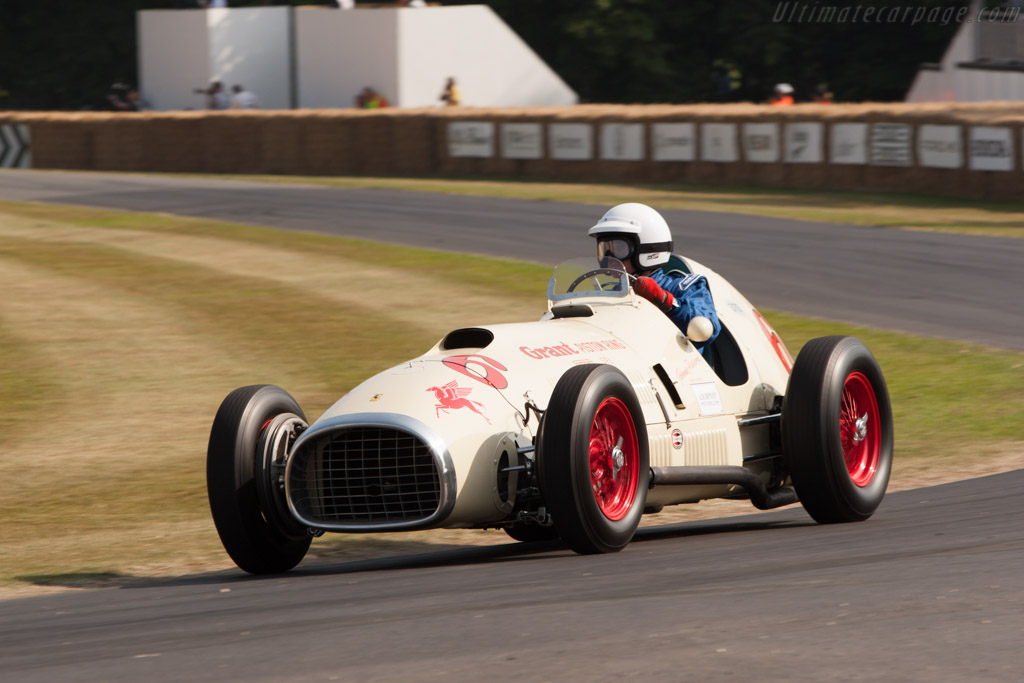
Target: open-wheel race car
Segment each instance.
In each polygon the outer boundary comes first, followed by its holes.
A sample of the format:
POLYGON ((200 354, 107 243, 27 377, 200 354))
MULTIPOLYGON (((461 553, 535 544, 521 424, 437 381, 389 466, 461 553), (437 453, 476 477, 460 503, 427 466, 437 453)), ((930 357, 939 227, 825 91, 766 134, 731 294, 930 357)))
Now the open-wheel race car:
POLYGON ((560 538, 579 554, 619 551, 629 543, 644 513, 712 498, 746 498, 761 510, 799 502, 821 524, 866 520, 882 502, 894 457, 891 407, 883 376, 871 352, 856 338, 837 336, 812 339, 794 361, 766 319, 724 278, 695 261, 673 255, 669 268, 706 276, 723 329, 702 354, 663 312, 634 292, 629 276, 615 260, 577 259, 557 266, 548 286, 549 311, 538 321, 462 328, 451 331, 424 355, 381 372, 349 391, 311 425, 289 393, 269 384, 237 388, 223 401, 212 425, 207 460, 208 494, 215 524, 226 550, 239 567, 250 573, 286 572, 302 560, 313 537, 325 532, 358 533, 441 528, 500 528, 519 541, 560 538))

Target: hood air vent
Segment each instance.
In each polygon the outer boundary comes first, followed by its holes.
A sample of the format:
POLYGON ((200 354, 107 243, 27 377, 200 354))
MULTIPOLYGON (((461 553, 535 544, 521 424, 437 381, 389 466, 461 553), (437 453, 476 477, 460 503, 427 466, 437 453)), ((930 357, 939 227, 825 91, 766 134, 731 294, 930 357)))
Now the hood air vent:
POLYGON ((489 330, 481 328, 462 328, 450 332, 445 336, 440 345, 441 350, 463 349, 468 348, 481 349, 486 347, 493 341, 494 337, 493 333, 489 330))

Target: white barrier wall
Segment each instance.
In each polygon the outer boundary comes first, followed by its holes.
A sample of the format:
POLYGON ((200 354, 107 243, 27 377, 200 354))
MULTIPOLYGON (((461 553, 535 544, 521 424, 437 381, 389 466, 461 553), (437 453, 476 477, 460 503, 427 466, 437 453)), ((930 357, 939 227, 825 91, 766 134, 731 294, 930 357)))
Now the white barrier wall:
MULTIPOLYGON (((576 104, 578 99, 574 91, 499 17, 485 4, 415 9, 374 10, 392 17, 397 24, 399 88, 396 102, 403 107, 435 106, 447 77, 454 77, 460 88, 463 106, 503 107, 508 106, 563 106, 576 104)), ((364 12, 356 11, 353 19, 364 12)))
POLYGON ((364 87, 372 87, 392 105, 399 105, 398 30, 396 19, 398 10, 379 9, 342 11, 323 7, 302 7, 295 10, 295 35, 298 106, 312 108, 354 107, 354 100, 364 87))
POLYGON ((1024 73, 1014 70, 985 70, 958 67, 960 63, 971 62, 979 56, 978 45, 978 23, 968 21, 961 24, 957 33, 950 43, 937 68, 923 68, 919 70, 905 98, 907 102, 955 101, 966 102, 1004 100, 1016 101, 1024 99, 1024 73))
POLYGON ((139 86, 142 97, 156 110, 205 109, 205 97, 193 94, 193 90, 206 87, 213 76, 210 66, 210 46, 207 35, 206 11, 197 10, 146 10, 136 14, 138 45, 139 86))
POLYGON ((197 10, 147 10, 136 13, 142 95, 156 109, 202 109, 207 105, 203 96, 192 93, 217 79, 228 89, 240 83, 257 96, 263 108, 286 108, 293 105, 311 108, 347 108, 352 106, 362 88, 371 86, 393 106, 412 107, 440 106, 439 96, 448 77, 456 78, 464 106, 559 106, 576 104, 578 96, 486 5, 413 8, 371 8, 346 11, 325 7, 270 7, 197 10))
POLYGON ((257 96, 262 108, 288 108, 290 104, 290 76, 289 9, 283 7, 198 10, 145 10, 137 13, 138 53, 141 95, 155 110, 206 109, 206 97, 194 93, 195 89, 206 88, 212 80, 221 80, 229 94, 232 85, 241 84, 257 96))
POLYGON ((257 96, 261 108, 282 109, 291 107, 289 9, 285 7, 266 8, 213 9, 207 12, 210 49, 210 67, 212 78, 222 81, 227 90, 239 83, 257 96))

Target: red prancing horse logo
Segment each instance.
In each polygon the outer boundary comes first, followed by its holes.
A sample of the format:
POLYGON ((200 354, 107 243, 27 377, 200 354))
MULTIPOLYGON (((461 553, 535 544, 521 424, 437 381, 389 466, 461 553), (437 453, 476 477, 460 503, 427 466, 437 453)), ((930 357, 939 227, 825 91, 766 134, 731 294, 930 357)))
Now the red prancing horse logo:
POLYGON ((438 402, 435 406, 436 417, 439 417, 440 411, 444 410, 447 415, 449 410, 453 409, 468 408, 482 417, 490 424, 490 420, 474 406, 484 407, 479 402, 466 398, 473 390, 468 387, 459 387, 455 379, 441 387, 431 387, 425 390, 433 392, 438 402))

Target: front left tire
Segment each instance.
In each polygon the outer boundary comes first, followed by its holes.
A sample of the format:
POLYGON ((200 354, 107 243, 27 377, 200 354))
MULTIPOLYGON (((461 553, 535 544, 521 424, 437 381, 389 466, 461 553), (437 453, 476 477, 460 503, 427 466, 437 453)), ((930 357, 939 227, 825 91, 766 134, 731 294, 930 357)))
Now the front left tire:
POLYGON ((274 481, 257 481, 258 476, 269 477, 269 469, 263 461, 266 449, 263 440, 269 427, 286 421, 277 418, 285 417, 305 425, 305 417, 295 400, 283 389, 270 385, 254 385, 236 389, 224 399, 215 417, 210 436, 207 457, 207 489, 212 516, 223 545, 234 562, 244 571, 254 574, 269 574, 289 571, 303 559, 311 543, 311 537, 306 529, 294 524, 289 525, 281 513, 282 501, 269 497, 274 489, 274 481))
POLYGON ((613 365, 579 365, 566 372, 557 382, 538 434, 538 470, 541 492, 559 534, 570 548, 581 554, 616 552, 625 547, 633 537, 642 515, 649 482, 649 460, 646 430, 640 405, 627 378, 613 365))

